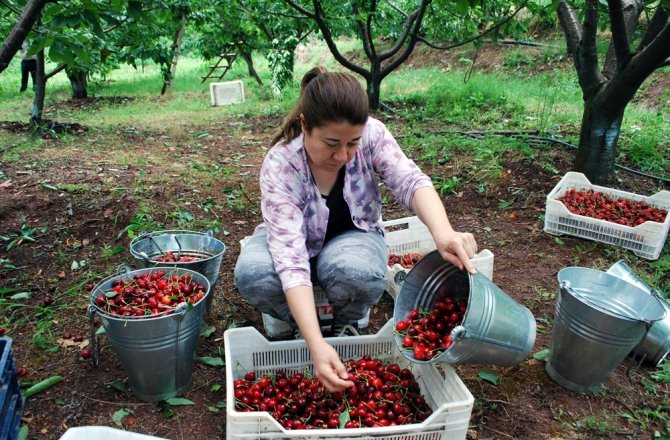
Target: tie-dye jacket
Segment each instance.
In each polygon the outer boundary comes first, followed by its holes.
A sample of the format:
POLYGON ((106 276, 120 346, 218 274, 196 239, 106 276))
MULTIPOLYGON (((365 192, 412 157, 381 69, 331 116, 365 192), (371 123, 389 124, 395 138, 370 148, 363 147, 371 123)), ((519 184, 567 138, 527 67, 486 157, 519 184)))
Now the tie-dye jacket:
MULTIPOLYGON (((264 222, 259 228, 266 227, 270 252, 284 291, 299 285, 311 286, 309 259, 318 254, 322 248, 327 226, 329 211, 314 182, 308 164, 302 134, 288 143, 281 142, 270 149, 263 163, 260 174, 261 205, 264 222)), ((370 117, 366 124, 360 145, 353 159, 347 163, 343 194, 351 212, 353 223, 360 229, 366 231, 374 230, 383 235, 383 227, 381 217, 381 195, 375 174, 377 174, 403 207, 412 212, 411 202, 415 191, 421 187, 432 186, 431 179, 421 171, 413 161, 408 159, 383 123, 370 117)))

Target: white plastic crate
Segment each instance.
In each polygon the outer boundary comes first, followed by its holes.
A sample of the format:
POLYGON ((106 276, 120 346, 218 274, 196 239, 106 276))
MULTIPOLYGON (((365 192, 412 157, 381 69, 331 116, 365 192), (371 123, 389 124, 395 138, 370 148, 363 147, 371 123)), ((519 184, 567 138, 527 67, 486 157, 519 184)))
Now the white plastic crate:
POLYGON ((218 82, 210 83, 211 106, 219 106, 231 104, 241 103, 245 101, 244 88, 242 81, 236 80, 237 81, 218 82))
MULTIPOLYGON (((333 307, 329 302, 325 293, 320 286, 314 285, 313 288, 316 311, 320 322, 324 329, 329 326, 332 320, 333 307)), ((288 335, 291 331, 289 324, 270 315, 263 313, 262 318, 264 327, 268 335, 273 338, 282 337, 288 335)), ((370 311, 369 309, 367 315, 358 321, 358 328, 366 328, 369 323, 369 317, 370 311)), ((246 243, 252 236, 245 236, 239 243, 242 250, 246 243)))
POLYGON ((656 208, 670 210, 670 192, 663 190, 649 197, 591 184, 584 174, 575 172, 568 172, 547 196, 544 231, 551 234, 558 235, 566 234, 622 247, 632 251, 640 257, 653 260, 659 258, 670 228, 670 215, 666 215, 665 221, 661 223, 648 221, 636 227, 627 226, 571 213, 562 202, 557 200, 570 189, 599 191, 614 198, 624 198, 636 201, 643 201, 656 208))
POLYGON ((330 439, 357 440, 375 438, 411 440, 465 440, 474 402, 474 398, 452 367, 446 364, 441 365, 442 373, 432 364, 411 364, 399 351, 393 336, 393 324, 390 320, 376 335, 332 338, 327 339, 343 360, 360 358, 367 354, 386 361, 398 363, 402 367, 411 368, 433 413, 421 423, 377 428, 299 430, 286 430, 267 412, 240 412, 235 409, 233 381, 242 377, 248 372, 255 372, 258 376, 283 370, 290 375, 311 367, 310 353, 303 340, 268 342, 255 328, 247 327, 227 330, 224 334, 226 373, 227 410, 226 435, 227 440, 246 439, 330 439))
POLYGON ((104 426, 83 426, 70 428, 60 437, 60 440, 154 440, 163 439, 162 437, 158 437, 146 435, 104 426))
MULTIPOLYGON (((435 250, 435 244, 428 229, 416 216, 412 216, 384 222, 384 228, 394 228, 385 234, 389 252, 399 255, 416 252, 424 255, 435 250)), ((492 280, 493 275, 494 255, 490 250, 486 249, 476 254, 471 260, 476 269, 488 278, 492 280)), ((397 278, 398 273, 406 273, 410 271, 398 263, 393 266, 388 268, 386 287, 387 292, 395 299, 400 290, 404 277, 397 278)))

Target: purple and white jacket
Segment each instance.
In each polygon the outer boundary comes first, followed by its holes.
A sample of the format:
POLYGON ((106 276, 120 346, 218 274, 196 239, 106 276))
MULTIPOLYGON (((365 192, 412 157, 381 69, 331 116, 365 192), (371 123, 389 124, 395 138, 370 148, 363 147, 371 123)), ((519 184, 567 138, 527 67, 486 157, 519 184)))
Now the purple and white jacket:
MULTIPOLYGON (((311 175, 304 146, 304 138, 302 134, 286 144, 283 140, 270 149, 263 163, 260 174, 261 205, 264 222, 258 228, 266 227, 270 252, 284 291, 300 285, 311 286, 309 259, 320 253, 326 232, 329 211, 311 175)), ((364 231, 374 230, 383 235, 381 194, 378 185, 376 174, 406 210, 412 211, 411 201, 417 188, 432 186, 431 179, 421 171, 413 161, 408 159, 384 124, 376 119, 368 118, 363 133, 360 145, 353 159, 346 164, 343 196, 350 209, 354 225, 364 231)))

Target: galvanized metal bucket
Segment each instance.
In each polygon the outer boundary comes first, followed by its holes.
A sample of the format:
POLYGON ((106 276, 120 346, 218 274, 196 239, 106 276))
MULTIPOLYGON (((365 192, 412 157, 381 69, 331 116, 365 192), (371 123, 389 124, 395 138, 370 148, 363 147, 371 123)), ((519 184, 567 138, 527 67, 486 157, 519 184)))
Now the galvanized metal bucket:
POLYGON ((89 313, 98 315, 116 353, 128 376, 132 392, 138 398, 144 401, 153 402, 184 394, 191 386, 196 347, 201 327, 206 298, 210 295, 210 287, 208 279, 201 274, 187 269, 166 267, 159 267, 130 271, 112 276, 105 279, 95 286, 90 295, 89 313), (123 281, 131 279, 135 276, 153 272, 160 269, 178 276, 190 275, 193 280, 206 288, 206 297, 190 308, 186 303, 180 304, 174 313, 150 318, 110 316, 96 305, 95 299, 99 294, 109 291, 117 280, 123 281))
POLYGON ((609 268, 606 273, 610 274, 636 286, 646 293, 654 296, 659 299, 666 312, 665 318, 655 322, 651 325, 639 345, 633 350, 632 355, 636 358, 642 361, 650 363, 656 367, 660 366, 667 358, 670 353, 670 304, 660 296, 658 292, 646 284, 622 259, 609 268))
POLYGON ((559 284, 550 355, 545 368, 550 377, 561 386, 575 392, 593 392, 602 385, 614 369, 642 339, 651 323, 665 318, 665 311, 658 299, 644 292, 639 288, 605 272, 581 267, 569 267, 558 271, 559 284))
MULTIPOLYGON (((402 353, 413 362, 422 363, 440 362, 445 363, 512 365, 518 364, 531 352, 536 336, 536 324, 532 313, 525 307, 515 301, 483 275, 479 273, 472 275, 445 261, 437 251, 433 251, 422 258, 405 277, 394 307, 394 324, 401 320, 406 320, 412 309, 431 310, 435 302, 443 300, 447 296, 467 299, 468 305, 461 324, 452 330, 451 335, 454 342, 448 349, 428 361, 419 361, 402 349, 402 353)), ((402 348, 402 337, 395 335, 396 343, 402 348)))
MULTIPOLYGON (((154 267, 158 266, 169 267, 176 267, 195 271, 207 277, 212 293, 216 284, 226 247, 224 243, 213 237, 211 231, 205 232, 174 230, 165 230, 148 233, 144 231, 130 242, 130 253, 139 263, 143 267, 154 267), (171 252, 176 255, 183 254, 197 257, 197 261, 187 262, 164 262, 156 261, 156 258, 160 257, 167 252, 171 252)), ((205 316, 209 315, 214 294, 207 296, 205 316)))

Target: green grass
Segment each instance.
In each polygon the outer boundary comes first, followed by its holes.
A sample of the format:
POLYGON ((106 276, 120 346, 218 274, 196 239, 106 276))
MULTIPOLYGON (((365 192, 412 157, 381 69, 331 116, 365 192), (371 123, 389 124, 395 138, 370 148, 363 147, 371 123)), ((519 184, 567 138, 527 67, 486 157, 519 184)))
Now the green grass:
MULTIPOLYGON (((530 56, 521 48, 510 49, 502 63, 504 67, 490 74, 476 69, 470 72, 468 63, 459 62, 447 69, 402 67, 387 77, 382 84, 382 101, 389 104, 404 117, 400 126, 390 126, 406 151, 414 157, 442 164, 449 162, 450 151, 459 149, 472 152, 475 165, 469 178, 479 181, 485 176, 495 178, 500 172, 499 153, 520 148, 529 157, 534 153, 522 140, 487 136, 480 139, 466 138, 458 131, 535 130, 545 134, 562 134, 567 142, 577 144, 582 112, 582 100, 574 69, 553 70, 527 75, 519 67, 529 70, 548 63, 552 69, 564 53, 559 45, 550 45, 530 56)), ((130 97, 131 101, 111 102, 106 100, 78 107, 60 104, 70 98, 70 84, 62 72, 50 80, 47 87, 46 118, 66 122, 77 122, 96 130, 83 136, 63 137, 63 143, 77 143, 78 147, 98 151, 112 151, 120 163, 151 160, 122 152, 127 147, 121 142, 109 145, 110 140, 118 130, 154 136, 180 134, 186 129, 203 129, 228 117, 239 120, 258 115, 283 115, 296 99, 298 81, 305 71, 319 63, 333 70, 342 70, 322 44, 311 41, 299 52, 295 72, 295 86, 280 100, 273 98, 269 92, 270 74, 266 61, 261 56, 255 56, 255 67, 266 85, 260 88, 247 74, 243 61, 235 63, 225 80, 240 79, 244 82, 246 102, 235 106, 210 107, 208 84, 201 84, 200 79, 213 63, 187 56, 180 58, 172 98, 160 97, 161 78, 158 66, 148 63, 137 68, 122 66, 103 78, 95 77, 90 82, 89 95, 105 97, 130 97)), ((631 103, 627 108, 620 138, 618 159, 644 172, 666 176, 670 165, 667 141, 670 137, 669 113, 631 103)), ((19 66, 15 59, 0 77, 0 120, 28 121, 33 93, 18 94, 19 66)), ((2 133, 0 139, 3 145, 11 145, 1 157, 5 160, 19 160, 44 147, 43 139, 30 136, 2 133)), ((339 43, 344 53, 357 48, 355 40, 345 40, 339 43)), ((449 187, 459 186, 459 182, 446 182, 449 187)))

